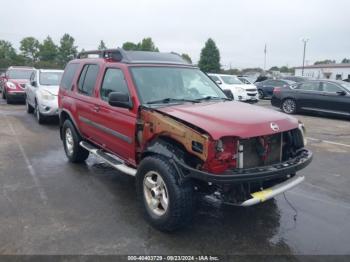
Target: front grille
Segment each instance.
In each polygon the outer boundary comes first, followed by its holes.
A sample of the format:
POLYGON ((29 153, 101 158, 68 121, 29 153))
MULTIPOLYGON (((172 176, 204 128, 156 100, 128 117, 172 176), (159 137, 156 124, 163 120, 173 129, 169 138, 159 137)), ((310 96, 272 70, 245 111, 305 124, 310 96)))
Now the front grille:
POLYGON ((252 93, 247 93, 248 96, 256 96, 258 94, 254 93, 256 94, 252 93))
POLYGON ((282 148, 281 143, 282 137, 282 133, 276 134, 264 137, 256 137, 248 139, 240 140, 239 143, 240 146, 243 146, 243 168, 250 168, 269 165, 280 163, 282 159, 282 148), (263 145, 263 143, 267 143, 268 145, 267 152, 263 145))
POLYGON ((251 92, 257 92, 257 89, 246 89, 246 91, 251 92))

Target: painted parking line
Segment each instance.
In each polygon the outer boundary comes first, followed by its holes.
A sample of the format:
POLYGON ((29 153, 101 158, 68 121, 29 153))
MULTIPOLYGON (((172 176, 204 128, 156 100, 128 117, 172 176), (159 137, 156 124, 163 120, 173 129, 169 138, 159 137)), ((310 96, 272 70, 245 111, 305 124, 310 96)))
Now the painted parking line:
POLYGON ((319 139, 310 137, 306 137, 307 139, 308 140, 320 142, 326 143, 330 144, 337 145, 345 147, 349 147, 350 149, 350 145, 348 144, 341 143, 325 140, 319 139))

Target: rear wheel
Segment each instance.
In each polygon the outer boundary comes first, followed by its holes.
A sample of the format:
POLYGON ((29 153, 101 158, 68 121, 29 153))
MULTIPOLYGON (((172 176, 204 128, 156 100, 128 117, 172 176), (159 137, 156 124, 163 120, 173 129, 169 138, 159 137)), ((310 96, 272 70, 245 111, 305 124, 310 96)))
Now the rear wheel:
POLYGON ((88 157, 90 152, 80 146, 79 144, 82 140, 76 130, 74 126, 70 120, 65 120, 65 121, 62 128, 63 140, 63 144, 65 152, 67 157, 70 162, 77 163, 85 161, 88 157))
POLYGON ((297 108, 296 101, 293 99, 287 98, 289 99, 285 99, 282 103, 281 107, 282 111, 288 114, 292 114, 296 113, 297 108))
POLYGON ((3 89, 2 91, 2 98, 5 99, 6 99, 5 91, 3 89))
POLYGON ((177 180, 178 175, 176 170, 170 162, 164 157, 156 155, 154 156, 149 156, 142 160, 136 178, 137 190, 144 214, 148 222, 156 228, 162 231, 173 231, 187 225, 191 222, 194 206, 192 182, 188 181, 180 185, 177 180))

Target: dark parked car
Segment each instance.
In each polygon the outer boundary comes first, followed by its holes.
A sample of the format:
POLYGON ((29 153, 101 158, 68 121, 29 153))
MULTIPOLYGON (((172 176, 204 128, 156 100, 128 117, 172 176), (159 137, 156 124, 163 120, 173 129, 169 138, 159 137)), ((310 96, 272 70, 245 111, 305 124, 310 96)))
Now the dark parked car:
POLYGON ((283 88, 288 88, 294 84, 296 83, 294 81, 286 80, 279 80, 270 79, 260 82, 256 82, 255 84, 257 87, 259 95, 259 99, 267 98, 268 97, 272 97, 273 92, 274 88, 278 87, 283 88))
POLYGON ((344 115, 350 116, 350 84, 344 81, 328 80, 314 80, 301 83, 289 89, 285 89, 275 88, 271 102, 272 105, 281 108, 286 113, 291 114, 300 111, 309 111, 344 115))

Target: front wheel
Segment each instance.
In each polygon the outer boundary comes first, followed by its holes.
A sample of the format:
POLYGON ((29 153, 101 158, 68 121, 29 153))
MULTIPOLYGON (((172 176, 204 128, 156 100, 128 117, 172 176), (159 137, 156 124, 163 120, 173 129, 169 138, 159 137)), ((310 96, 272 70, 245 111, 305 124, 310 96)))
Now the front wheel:
POLYGON ((282 103, 281 107, 282 111, 288 114, 292 114, 296 113, 297 108, 296 101, 293 99, 287 98, 289 99, 285 99, 282 103))
POLYGON ((27 98, 26 101, 26 112, 29 114, 34 112, 34 108, 29 104, 27 98))
POLYGON ((45 121, 45 117, 41 114, 39 108, 39 106, 36 102, 35 107, 35 111, 34 109, 35 115, 35 116, 39 124, 43 124, 45 121))
POLYGON ((180 184, 177 182, 178 175, 176 170, 170 162, 165 157, 159 156, 149 156, 142 160, 137 175, 136 180, 138 197, 141 203, 144 214, 147 221, 156 228, 162 231, 173 231, 187 225, 191 222, 194 206, 192 183, 190 181, 180 184))
POLYGON ((70 120, 66 120, 63 125, 62 129, 63 139, 63 144, 65 152, 67 157, 70 162, 77 163, 85 161, 87 159, 89 155, 89 151, 83 148, 79 145, 81 139, 74 126, 70 120))
POLYGON ((259 99, 263 99, 265 96, 264 91, 260 89, 258 91, 258 95, 259 99))

